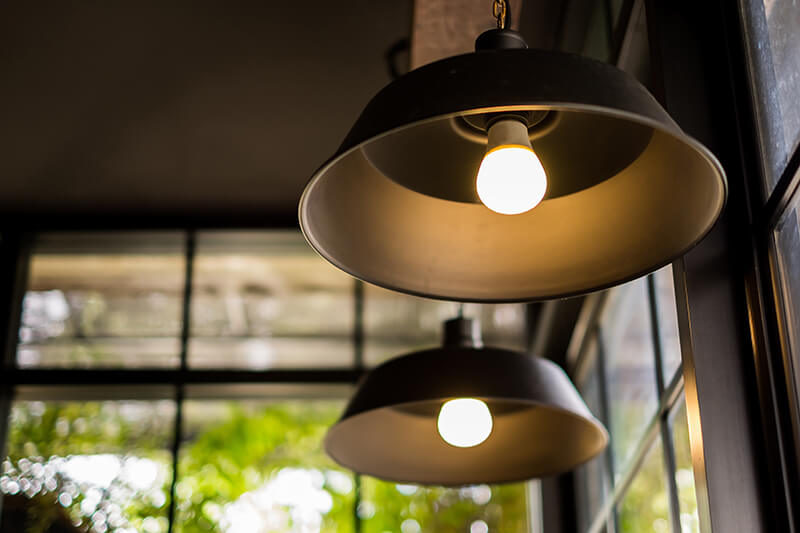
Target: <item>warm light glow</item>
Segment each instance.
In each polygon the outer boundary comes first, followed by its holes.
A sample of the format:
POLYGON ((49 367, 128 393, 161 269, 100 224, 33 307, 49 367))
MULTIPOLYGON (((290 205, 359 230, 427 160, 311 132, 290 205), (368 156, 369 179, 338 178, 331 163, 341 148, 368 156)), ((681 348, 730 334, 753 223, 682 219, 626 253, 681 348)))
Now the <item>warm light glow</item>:
POLYGON ((532 149, 518 145, 504 145, 489 151, 482 160, 477 177, 477 192, 480 199, 489 209, 498 213, 511 215, 524 213, 539 204, 545 195, 547 184, 546 174, 539 159, 532 149))
POLYGON ((470 398, 459 398, 445 402, 442 406, 438 418, 437 426, 440 435, 447 443, 457 447, 473 447, 485 441, 491 433, 493 425, 492 415, 487 405, 481 400, 470 398))

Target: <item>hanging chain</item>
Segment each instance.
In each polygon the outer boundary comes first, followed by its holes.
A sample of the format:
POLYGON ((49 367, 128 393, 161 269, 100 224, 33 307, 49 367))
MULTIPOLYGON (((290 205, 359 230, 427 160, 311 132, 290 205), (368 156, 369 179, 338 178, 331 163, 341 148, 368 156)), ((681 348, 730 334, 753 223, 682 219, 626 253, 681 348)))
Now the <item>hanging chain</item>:
POLYGON ((505 0, 494 0, 493 5, 493 15, 497 20, 497 28, 501 29, 505 29, 506 19, 506 14, 507 6, 505 0))

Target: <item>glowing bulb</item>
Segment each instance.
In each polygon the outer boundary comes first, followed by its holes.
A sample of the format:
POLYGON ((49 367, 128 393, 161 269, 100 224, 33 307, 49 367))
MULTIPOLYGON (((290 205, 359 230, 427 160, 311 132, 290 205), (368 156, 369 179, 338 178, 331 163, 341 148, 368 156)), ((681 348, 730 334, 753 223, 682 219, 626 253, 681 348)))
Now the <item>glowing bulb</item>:
POLYGON ((437 425, 439 433, 443 440, 456 447, 472 447, 482 443, 488 438, 492 430, 493 422, 491 413, 487 405, 481 400, 470 398, 460 398, 447 401, 443 404, 439 413, 437 425))
POLYGON ((511 215, 524 213, 539 204, 545 195, 547 187, 547 177, 539 158, 532 149, 526 124, 514 118, 497 120, 488 130, 488 150, 482 161, 477 174, 476 185, 478 196, 485 206, 498 213, 511 215))

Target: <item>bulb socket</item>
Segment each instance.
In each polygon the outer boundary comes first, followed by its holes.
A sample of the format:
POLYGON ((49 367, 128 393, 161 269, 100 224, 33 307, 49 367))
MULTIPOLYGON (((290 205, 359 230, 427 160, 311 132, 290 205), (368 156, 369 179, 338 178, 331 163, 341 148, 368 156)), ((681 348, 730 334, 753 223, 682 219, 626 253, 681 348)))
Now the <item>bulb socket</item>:
POLYGON ((512 49, 525 49, 529 47, 521 34, 513 30, 507 29, 499 29, 495 28, 486 31, 479 35, 475 43, 475 51, 505 50, 512 49))
POLYGON ((503 115, 490 122, 488 130, 488 137, 487 152, 500 146, 509 145, 517 145, 533 149, 529 137, 527 122, 522 118, 516 115, 503 115))

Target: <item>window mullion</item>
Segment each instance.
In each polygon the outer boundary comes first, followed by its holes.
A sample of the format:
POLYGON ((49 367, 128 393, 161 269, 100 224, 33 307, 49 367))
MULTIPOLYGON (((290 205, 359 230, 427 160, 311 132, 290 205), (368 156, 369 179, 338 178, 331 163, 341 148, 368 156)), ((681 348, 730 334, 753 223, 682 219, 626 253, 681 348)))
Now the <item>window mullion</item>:
MULTIPOLYGON (((188 346, 191 329, 191 309, 194 266, 196 247, 195 231, 191 230, 186 233, 185 260, 185 281, 182 308, 182 324, 180 346, 180 368, 183 373, 188 369, 188 346)), ((175 394, 176 408, 172 449, 172 478, 170 486, 170 496, 168 512, 168 526, 167 533, 173 533, 175 526, 176 492, 179 470, 179 456, 183 422, 183 404, 185 392, 183 383, 175 383, 175 394)))
MULTIPOLYGON (((607 386, 607 378, 605 358, 605 348, 602 336, 602 329, 598 324, 594 330, 597 346, 596 355, 597 361, 596 366, 599 379, 600 411, 599 415, 604 425, 609 426, 610 420, 610 413, 609 400, 607 386)), ((604 479, 604 487, 609 493, 603 497, 613 498, 614 490, 614 467, 613 448, 611 442, 609 444, 603 452, 606 468, 606 476, 604 479)), ((616 506, 614 503, 606 519, 608 526, 609 533, 614 529, 617 522, 616 506)), ((613 435, 609 438, 613 439, 613 435)))
POLYGON ((658 316, 658 305, 655 281, 655 276, 652 274, 647 277, 649 308, 654 349, 656 379, 660 404, 659 409, 659 419, 664 463, 669 503, 669 511, 672 533, 681 533, 680 516, 680 505, 678 497, 678 491, 675 477, 676 469, 676 463, 669 422, 670 405, 664 405, 670 399, 665 397, 666 386, 664 377, 662 344, 658 316))
MULTIPOLYGON (((0 324, 6 324, 0 335, 0 371, 6 375, 17 367, 16 350, 21 313, 27 278, 30 250, 25 238, 17 234, 13 235, 4 232, 0 237, 0 302, 4 302, 0 311, 0 324)), ((0 461, 6 457, 9 419, 15 392, 14 383, 2 383, 0 387, 0 461)), ((2 516, 3 502, 3 494, 0 490, 0 517, 2 516)))
MULTIPOLYGON (((364 288, 364 283, 359 280, 354 280, 354 317, 353 340, 354 357, 353 362, 355 371, 362 371, 364 367, 364 297, 365 293, 364 288)), ((361 502, 361 477, 359 473, 354 472, 353 527, 354 533, 360 533, 362 528, 361 519, 359 515, 359 509, 361 502)))

